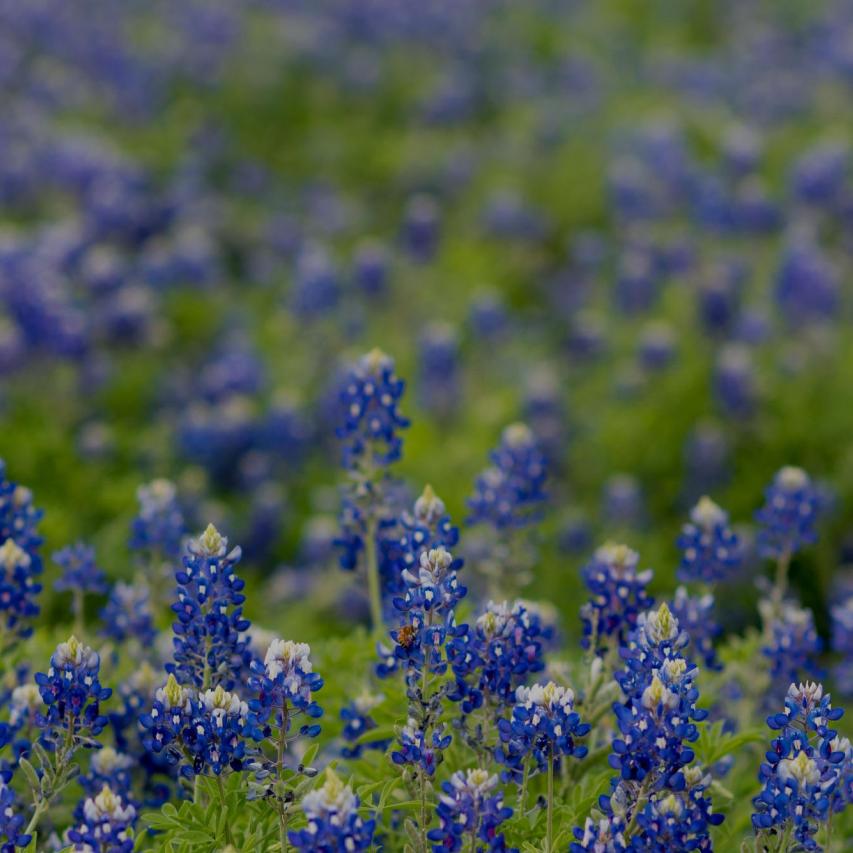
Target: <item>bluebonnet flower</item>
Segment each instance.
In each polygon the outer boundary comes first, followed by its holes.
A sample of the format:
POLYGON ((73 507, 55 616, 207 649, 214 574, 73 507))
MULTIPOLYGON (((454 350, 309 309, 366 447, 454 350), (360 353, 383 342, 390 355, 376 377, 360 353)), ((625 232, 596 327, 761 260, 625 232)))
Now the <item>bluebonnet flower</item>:
POLYGON ((544 623, 539 614, 518 600, 511 606, 506 602, 499 604, 490 601, 469 631, 449 644, 448 655, 457 683, 449 698, 462 702, 462 714, 467 714, 484 704, 493 706, 497 713, 514 699, 517 688, 527 681, 530 675, 543 671, 545 666, 543 645, 553 636, 553 629, 544 623))
POLYGON ((718 487, 727 481, 729 473, 730 448, 726 433, 714 423, 704 422, 697 425, 686 441, 684 451, 685 465, 684 488, 687 499, 694 500, 705 492, 718 487))
POLYGON ((742 559, 740 541, 729 525, 728 514, 709 498, 704 495, 691 511, 689 523, 684 526, 676 544, 683 553, 677 574, 679 580, 686 582, 697 582, 712 584, 727 579, 740 564, 742 559))
POLYGON ((419 344, 419 395, 424 408, 438 417, 448 417, 456 408, 459 401, 460 389, 459 366, 459 343, 453 328, 448 325, 436 323, 428 326, 421 334, 419 344))
POLYGON ((78 777, 78 781, 86 794, 93 798, 106 786, 127 801, 131 792, 131 769, 136 763, 131 756, 118 752, 112 746, 105 746, 93 752, 90 761, 89 772, 78 777))
POLYGON ((54 588, 58 591, 75 591, 97 593, 104 593, 107 589, 107 581, 105 573, 95 564, 95 552, 93 548, 81 542, 64 548, 53 555, 53 560, 59 565, 63 572, 62 576, 54 583, 54 588))
POLYGON ((475 295, 471 303, 469 311, 469 321, 475 335, 487 341, 497 340, 505 331, 509 323, 506 308, 498 292, 489 290, 475 295))
POLYGON ((29 846, 32 836, 23 832, 26 821, 25 814, 17 810, 17 797, 11 785, 12 772, 5 770, 0 773, 0 852, 5 853, 14 853, 15 848, 23 848, 29 846))
POLYGON ((626 826, 624 819, 620 815, 612 814, 595 820, 591 817, 587 817, 583 828, 575 827, 573 833, 576 840, 570 843, 569 853, 586 853, 590 851, 594 853, 624 853, 628 850, 624 834, 626 826))
POLYGON ((176 559, 180 553, 182 541, 186 531, 183 515, 177 499, 177 492, 174 484, 165 479, 157 479, 146 485, 140 486, 137 492, 139 511, 132 523, 131 549, 146 551, 158 555, 163 559, 176 559))
POLYGON ((409 718, 406 724, 400 731, 398 748, 391 752, 392 761, 399 766, 412 766, 418 768, 428 777, 432 777, 438 765, 443 759, 442 754, 450 745, 452 738, 451 734, 445 734, 442 724, 430 727, 414 718, 409 718))
POLYGON ((38 673, 34 676, 43 701, 47 707, 47 712, 38 716, 37 721, 43 732, 43 738, 54 745, 68 737, 74 744, 83 743, 83 739, 97 736, 107 724, 107 718, 100 713, 100 703, 110 697, 112 689, 102 687, 99 680, 100 656, 90 648, 82 644, 74 635, 68 641, 59 644, 50 659, 50 667, 47 673, 38 673))
POLYGON ((35 559, 12 538, 7 538, 0 547, 0 614, 3 635, 2 650, 7 651, 20 639, 28 637, 32 632, 32 620, 39 614, 40 609, 35 599, 43 587, 34 580, 40 570, 40 561, 35 559))
POLYGON ((388 254, 383 245, 372 241, 368 241, 360 244, 357 248, 353 262, 353 275, 355 282, 368 298, 374 299, 383 296, 387 289, 389 274, 389 261, 388 254))
POLYGON ((297 851, 308 853, 337 853, 341 851, 367 851, 372 847, 375 822, 373 818, 365 820, 359 815, 360 801, 349 786, 345 786, 333 771, 327 770, 325 783, 321 788, 310 792, 303 797, 302 807, 307 819, 307 825, 304 829, 288 832, 288 839, 297 851))
POLYGON ((505 428, 499 446, 489 455, 492 465, 477 478, 474 495, 467 501, 470 511, 469 524, 487 523, 499 531, 509 528, 526 526, 539 519, 546 497, 544 487, 547 471, 544 457, 531 430, 525 424, 513 424, 505 428))
POLYGON ((495 759, 505 767, 501 775, 507 780, 522 781, 525 766, 532 760, 534 769, 544 773, 549 764, 556 763, 563 756, 582 758, 587 754, 587 747, 578 741, 590 732, 590 725, 581 721, 579 714, 574 709, 574 693, 570 688, 561 686, 551 681, 544 685, 520 686, 516 692, 516 701, 510 719, 501 719, 498 723, 499 743, 495 750, 495 759))
POLYGON ((697 708, 698 692, 694 685, 696 668, 680 654, 689 640, 665 603, 657 610, 641 614, 636 628, 621 651, 626 667, 615 675, 626 699, 613 705, 618 731, 612 742, 610 764, 619 774, 611 780, 611 794, 601 798, 600 804, 606 820, 599 827, 588 822, 583 832, 575 829, 575 837, 587 844, 572 850, 597 849, 594 845, 599 834, 613 841, 614 849, 663 850, 675 848, 655 847, 657 833, 681 833, 685 846, 677 849, 701 849, 708 844, 707 826, 719 823, 721 818, 712 815, 710 802, 703 793, 710 782, 699 766, 690 766, 695 756, 691 746, 699 737, 697 723, 705 719, 708 712, 697 708), (673 817, 677 813, 689 816, 679 827, 673 817), (628 829, 637 825, 640 834, 628 837, 628 829))
POLYGON ((110 593, 107 603, 101 612, 103 623, 101 633, 119 643, 123 643, 131 639, 135 640, 143 648, 150 648, 154 643, 157 633, 152 614, 149 589, 142 583, 129 584, 122 582, 117 582, 110 593))
POLYGON ((312 247, 300 254, 297 260, 291 297, 291 307, 295 316, 303 320, 313 320, 329 313, 337 306, 340 296, 340 287, 339 272, 326 252, 321 247, 312 247))
POLYGON ((378 726, 370 713, 383 700, 383 696, 369 693, 365 691, 340 710, 340 717, 344 724, 341 736, 347 745, 342 748, 342 754, 345 758, 356 759, 366 750, 377 750, 384 752, 391 740, 387 739, 362 741, 362 738, 378 726))
POLYGON ((170 764, 178 764, 182 776, 189 778, 200 775, 220 775, 225 772, 242 770, 247 752, 247 740, 260 740, 260 733, 247 704, 235 693, 224 690, 220 684, 216 688, 197 692, 179 685, 174 676, 170 674, 165 686, 156 691, 151 711, 139 718, 145 732, 143 739, 146 748, 157 754, 163 753, 170 764))
POLYGON ((766 644, 762 648, 762 654, 769 660, 771 678, 776 685, 790 684, 805 676, 819 674, 816 658, 821 649, 821 641, 816 630, 811 610, 803 608, 791 601, 783 601, 778 612, 769 601, 763 600, 759 604, 767 631, 766 644))
POLYGON ((845 746, 828 724, 840 718, 843 710, 831 708, 829 695, 824 695, 822 685, 811 682, 803 684, 791 684, 785 701, 786 712, 768 717, 768 726, 779 732, 759 769, 759 779, 763 787, 761 793, 753 799, 754 811, 752 818, 753 828, 760 838, 762 833, 786 827, 793 828, 793 838, 806 850, 820 850, 814 838, 819 826, 829 815, 837 789, 849 767, 845 768, 845 761, 849 761, 849 751, 836 749, 845 746))
POLYGON ((471 849, 484 853, 489 850, 510 853, 515 848, 508 848, 498 827, 512 816, 514 810, 504 805, 502 792, 496 790, 498 778, 482 768, 466 771, 457 771, 443 784, 437 810, 440 826, 428 832, 428 837, 433 843, 433 853, 461 851, 469 843, 471 849))
POLYGON ((758 395, 755 370, 752 357, 748 349, 739 344, 726 344, 719 352, 715 367, 713 381, 715 395, 724 413, 735 418, 746 418, 753 414, 757 405, 758 395))
POLYGON ((596 550, 592 560, 582 571, 582 577, 592 597, 580 610, 583 623, 583 647, 599 653, 609 638, 615 638, 620 644, 636 624, 640 612, 649 607, 653 601, 645 590, 652 577, 651 570, 637 572, 638 554, 627 546, 607 543, 596 550))
POLYGON ((816 522, 821 509, 821 499, 820 494, 805 471, 798 467, 787 466, 780 469, 765 492, 765 505, 757 512, 756 517, 761 526, 758 538, 758 547, 761 554, 766 557, 776 559, 788 558, 805 545, 817 542, 816 522))
POLYGON ((108 785, 104 785, 97 795, 86 800, 83 806, 83 819, 79 826, 68 831, 68 839, 71 843, 71 849, 83 853, 130 853, 134 847, 131 829, 136 817, 136 809, 111 790, 108 785))
POLYGON ((228 542, 211 523, 200 538, 189 542, 182 568, 176 572, 178 600, 171 607, 178 617, 174 625, 173 651, 174 663, 167 665, 167 670, 175 673, 180 682, 203 689, 220 684, 227 689, 237 683, 248 656, 248 639, 244 636, 251 623, 242 616, 244 582, 235 574, 234 567, 242 555, 239 546, 228 552, 228 542))
POLYGON ((299 735, 314 737, 320 732, 320 725, 313 721, 322 716, 323 710, 315 700, 313 695, 323 687, 323 678, 314 671, 310 657, 310 648, 307 644, 275 639, 269 645, 262 665, 259 661, 252 662, 249 686, 254 696, 250 705, 259 722, 267 725, 267 729, 275 729, 278 738, 286 742, 295 721, 303 715, 309 719, 299 729, 299 735))
POLYGON ((725 816, 713 812, 711 800, 705 793, 711 782, 710 774, 703 774, 701 768, 691 766, 684 770, 685 788, 679 791, 666 791, 652 795, 637 816, 637 834, 631 839, 630 850, 639 853, 669 853, 676 850, 711 850, 710 827, 721 824, 725 816))
POLYGON ((673 331, 669 325, 661 323, 656 323, 648 325, 642 335, 639 345, 638 354, 640 363, 648 370, 660 370, 670 365, 676 354, 676 340, 673 331))
POLYGON ((432 197, 425 195, 416 195, 409 201, 404 215, 403 232, 403 244, 410 255, 416 262, 425 263, 431 261, 437 250, 440 236, 439 227, 439 207, 432 197))
POLYGON ((39 718, 42 705, 42 700, 39 688, 35 683, 20 683, 15 687, 8 698, 9 716, 7 738, 12 742, 13 754, 16 762, 19 757, 28 757, 31 751, 33 738, 39 727, 39 718))
POLYGON ((38 525, 44 512, 33 505, 33 496, 31 490, 7 479, 5 462, 0 459, 0 545, 11 539, 30 556, 31 573, 38 574, 41 570, 41 562, 39 548, 43 541, 38 532, 38 525))
POLYGON ((834 679, 842 695, 853 695, 853 594, 847 594, 843 601, 832 606, 830 611, 832 623, 832 650, 841 656, 833 671, 834 679))
POLYGON ((403 441, 398 432, 409 425, 409 421, 400 413, 399 404, 405 390, 405 382, 396 376, 393 360, 378 349, 374 349, 362 358, 349 370, 339 394, 340 409, 337 434, 343 443, 345 468, 354 469, 361 467, 385 466, 400 458, 403 441))
POLYGON ((602 517, 606 519, 610 525, 628 528, 637 528, 642 525, 645 515, 645 509, 642 489, 639 482, 634 476, 627 474, 616 474, 608 479, 605 483, 602 492, 602 517))
POLYGON ((671 605, 673 615, 690 639, 690 646, 709 670, 721 670, 722 666, 717 658, 714 640, 722 632, 714 617, 715 600, 713 595, 709 593, 693 596, 688 593, 685 587, 681 586, 677 589, 671 605))

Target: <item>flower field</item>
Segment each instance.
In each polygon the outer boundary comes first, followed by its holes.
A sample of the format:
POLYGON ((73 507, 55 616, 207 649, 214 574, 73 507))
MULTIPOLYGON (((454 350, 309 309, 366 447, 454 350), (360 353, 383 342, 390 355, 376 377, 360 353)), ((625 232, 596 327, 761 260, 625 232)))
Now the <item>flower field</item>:
POLYGON ((0 806, 0 851, 151 851, 632 853, 850 851, 853 837, 853 317, 853 2, 505 0, 0 0, 0 806))

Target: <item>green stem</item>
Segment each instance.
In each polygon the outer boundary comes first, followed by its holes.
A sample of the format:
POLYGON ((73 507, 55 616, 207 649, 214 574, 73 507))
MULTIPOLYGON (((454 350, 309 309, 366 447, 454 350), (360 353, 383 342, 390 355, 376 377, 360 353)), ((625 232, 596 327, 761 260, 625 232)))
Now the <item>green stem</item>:
POLYGON ((376 532, 377 526, 375 517, 371 514, 367 526, 365 541, 366 569, 369 597, 372 630, 377 636, 381 634, 383 626, 381 595, 377 554, 376 547, 376 532))
POLYGON ((529 765, 526 757, 523 761, 523 776, 519 799, 520 809, 521 814, 526 813, 526 797, 529 772, 529 765))
MULTIPOLYGON (((216 775, 217 784, 220 802, 223 811, 227 811, 224 788, 221 775, 216 775)), ((225 826, 225 830, 226 840, 229 845, 233 847, 234 845, 233 837, 231 833, 230 816, 226 815, 225 826)))
POLYGON ((787 550, 780 555, 777 562, 775 583, 772 592, 772 599, 776 613, 779 614, 782 602, 787 589, 788 581, 788 575, 791 559, 791 552, 787 550))
POLYGON ((553 853, 554 848, 553 843, 553 822, 554 800, 554 778, 555 762, 554 758, 551 754, 548 761, 547 778, 547 811, 546 834, 546 853, 553 853))
POLYGON ((428 849, 427 829, 426 806, 426 777, 425 772, 421 767, 420 774, 420 826, 424 839, 425 849, 428 849))
POLYGON ((197 805, 200 803, 201 795, 201 774, 196 774, 194 778, 193 785, 193 803, 197 805))

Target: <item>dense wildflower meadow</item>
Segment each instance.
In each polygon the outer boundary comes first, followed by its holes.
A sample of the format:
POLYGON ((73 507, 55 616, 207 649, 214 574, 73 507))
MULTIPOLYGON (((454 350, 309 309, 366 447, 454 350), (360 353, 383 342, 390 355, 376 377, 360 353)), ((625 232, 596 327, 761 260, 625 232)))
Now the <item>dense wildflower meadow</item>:
POLYGON ((853 4, 848 0, 648 0, 78 0, 0 0, 0 851, 219 851, 617 853, 850 851, 853 846, 853 457, 853 4))

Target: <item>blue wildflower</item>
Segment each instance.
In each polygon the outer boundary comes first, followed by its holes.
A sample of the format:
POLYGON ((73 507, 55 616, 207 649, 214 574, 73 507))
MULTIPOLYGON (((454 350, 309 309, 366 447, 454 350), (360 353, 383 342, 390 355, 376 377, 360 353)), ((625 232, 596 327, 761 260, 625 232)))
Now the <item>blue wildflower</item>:
POLYGON ((157 479, 146 485, 140 486, 137 492, 139 511, 132 523, 132 534, 129 546, 133 549, 146 551, 158 555, 162 559, 176 559, 180 553, 182 541, 186 531, 183 515, 177 499, 177 492, 173 483, 164 479, 157 479))
POLYGON ((423 407, 437 417, 448 417, 457 407, 460 394, 459 359, 459 343, 453 328, 445 324, 437 324, 428 325, 422 332, 419 343, 419 394, 423 407))
POLYGON ((0 547, 0 618, 2 618, 3 640, 0 648, 4 653, 9 651, 19 639, 26 638, 32 634, 32 620, 41 612, 35 598, 43 587, 34 580, 41 568, 40 560, 34 558, 11 537, 6 539, 0 547))
POLYGON ((627 849, 624 833, 626 827, 624 819, 618 815, 612 814, 596 820, 588 816, 583 828, 575 827, 573 833, 576 840, 570 843, 569 853, 586 853, 590 851, 594 853, 625 853, 627 849))
POLYGON ((364 741, 363 737, 378 726, 370 713, 384 698, 380 695, 364 692, 340 710, 340 717, 344 724, 341 736, 347 745, 342 748, 342 754, 345 758, 354 759, 360 757, 365 750, 377 750, 384 752, 390 743, 390 739, 370 740, 364 741))
POLYGON ((501 772, 504 779, 520 782, 524 775, 524 768, 531 759, 533 769, 543 772, 563 756, 582 758, 587 754, 587 747, 578 741, 590 732, 590 725, 581 721, 579 714, 574 709, 574 693, 570 688, 561 686, 551 681, 545 685, 521 686, 516 690, 516 701, 510 719, 501 719, 498 723, 499 743, 495 750, 495 759, 506 768, 501 772))
POLYGON ((709 498, 704 495, 690 512, 690 523, 684 525, 677 543, 683 555, 677 574, 680 581, 688 582, 717 583, 730 577, 740 564, 742 559, 740 541, 729 525, 728 514, 709 498))
POLYGON ((456 679, 456 688, 450 695, 451 699, 462 702, 462 714, 468 714, 485 703, 499 713, 502 707, 513 702, 517 688, 527 681, 530 676, 545 670, 543 645, 553 636, 553 629, 544 623, 540 615, 520 601, 497 604, 490 601, 469 631, 449 644, 448 657, 456 679))
POLYGON ((715 600, 713 594, 707 593, 702 595, 690 596, 685 587, 681 586, 676 591, 671 606, 672 613, 681 627, 690 638, 690 646, 709 670, 721 670, 722 666, 717 658, 714 640, 722 632, 714 617, 715 600))
POLYGON ((227 551, 228 542, 211 523, 197 540, 189 541, 182 568, 175 573, 178 584, 177 601, 171 606, 178 618, 174 624, 173 653, 174 663, 167 665, 167 670, 175 673, 180 682, 203 689, 221 684, 228 689, 238 681, 248 656, 248 641, 245 634, 251 624, 242 614, 244 581, 235 574, 234 567, 242 555, 239 547, 227 551))
POLYGON ((608 543, 596 550, 592 560, 582 571, 582 577, 591 594, 591 599, 580 609, 583 623, 583 647, 599 653, 611 637, 621 644, 636 624, 640 613, 653 603, 645 588, 652 578, 651 570, 637 572, 638 554, 627 546, 608 543))
POLYGON ((30 558, 31 573, 38 574, 41 570, 41 562, 39 548, 43 541, 38 532, 38 525, 44 512, 34 506, 32 492, 28 488, 7 479, 5 463, 0 459, 0 545, 11 538, 30 558))
POLYGON ((119 582, 114 585, 107 602, 100 614, 104 624, 101 633, 119 643, 123 643, 131 639, 135 640, 143 648, 149 648, 154 644, 157 634, 150 602, 150 593, 148 587, 139 583, 130 584, 119 582))
POLYGON ((23 831, 26 821, 24 813, 17 810, 17 797, 11 785, 12 772, 5 770, 0 773, 0 852, 5 853, 14 853, 14 849, 27 847, 30 843, 32 836, 23 831))
POLYGON ((322 788, 310 792, 303 797, 302 807, 307 819, 307 825, 304 829, 288 832, 288 839, 297 851, 308 853, 329 853, 367 851, 372 847, 375 827, 375 819, 364 820, 359 814, 360 801, 349 786, 345 786, 333 771, 327 769, 325 782, 322 788))
POLYGON ((78 781, 86 794, 91 797, 96 796, 105 785, 128 802, 131 791, 131 769, 135 766, 135 761, 131 756, 120 753, 110 746, 105 746, 98 750, 94 751, 90 760, 89 772, 78 777, 78 781))
POLYGON ((269 645, 263 663, 256 661, 252 662, 249 686, 254 695, 250 705, 260 724, 266 724, 266 734, 275 734, 286 741, 295 722, 303 715, 308 720, 299 727, 299 735, 315 738, 320 732, 320 725, 313 721, 322 716, 323 710, 314 699, 314 694, 322 688, 323 680, 319 674, 314 672, 310 658, 310 648, 307 644, 275 639, 269 645))
POLYGON ((104 853, 130 853, 134 847, 131 829, 136 817, 136 811, 133 805, 126 802, 106 784, 97 795, 86 800, 83 806, 83 820, 77 827, 68 831, 68 837, 73 851, 104 853))
POLYGON ((430 727, 414 718, 409 718, 406 725, 400 731, 398 748, 391 752, 391 758, 394 764, 401 766, 408 765, 419 769, 428 777, 432 777, 438 765, 443 760, 442 753, 450 746, 452 736, 444 733, 444 726, 440 724, 430 727))
POLYGON ((499 827, 512 816, 514 810, 504 805, 502 792, 495 790, 498 778, 482 768, 466 771, 458 771, 442 784, 442 791, 436 811, 441 826, 428 832, 428 839, 433 842, 433 853, 460 851, 464 848, 480 851, 498 851, 502 853, 512 853, 515 848, 508 848, 499 827))
POLYGON ((778 686, 797 681, 803 676, 819 674, 819 670, 816 659, 822 644, 815 627, 812 611, 798 606, 795 602, 783 601, 779 610, 775 610, 771 602, 765 600, 759 603, 765 622, 767 634, 766 643, 762 648, 762 654, 769 660, 771 677, 778 686))
POLYGON ((844 745, 827 724, 841 717, 842 709, 832 709, 828 695, 824 696, 822 684, 791 684, 786 699, 786 712, 768 717, 770 727, 779 732, 759 769, 759 779, 763 787, 761 793, 753 799, 754 811, 752 818, 753 827, 759 839, 766 833, 792 828, 795 841, 806 850, 820 850, 814 838, 820 823, 826 820, 834 803, 836 791, 844 779, 845 761, 849 761, 849 750, 836 748, 844 745))
POLYGON ((821 509, 821 496, 806 472, 800 468, 786 466, 781 469, 765 492, 766 503, 755 515, 761 526, 758 538, 758 549, 763 556, 775 559, 788 558, 803 546, 817 541, 816 521, 821 509))
POLYGON ((54 554, 53 559, 62 570, 63 574, 54 584, 54 588, 58 591, 76 591, 103 594, 107 589, 107 580, 104 571, 95 564, 95 549, 81 542, 66 547, 54 554))
POLYGON ((376 348, 361 358, 349 371, 339 393, 340 408, 337 434, 343 443, 345 468, 355 469, 363 465, 384 467, 401 456, 402 440, 398 432, 409 425, 409 421, 401 414, 398 407, 406 384, 396 376, 393 360, 376 348))
POLYGON ((86 738, 98 736, 107 723, 107 717, 100 714, 100 703, 110 697, 112 689, 102 687, 99 680, 100 658, 98 654, 71 635, 68 641, 58 645, 50 660, 50 667, 47 673, 36 673, 35 680, 47 709, 47 713, 38 715, 37 722, 43 731, 42 736, 47 742, 55 744, 68 738, 76 745, 86 738))
POLYGON ((544 487, 547 471, 545 459, 531 430, 525 424, 513 424, 505 428, 499 446, 489 455, 492 465, 477 478, 474 495, 468 500, 470 524, 487 523, 497 530, 526 526, 539 519, 546 497, 544 487))
POLYGON ((833 673, 834 679, 841 693, 846 696, 853 695, 853 594, 848 594, 842 602, 834 604, 830 610, 832 629, 832 650, 840 656, 839 662, 834 666, 833 673))

